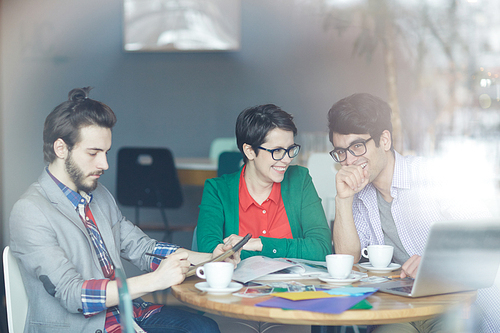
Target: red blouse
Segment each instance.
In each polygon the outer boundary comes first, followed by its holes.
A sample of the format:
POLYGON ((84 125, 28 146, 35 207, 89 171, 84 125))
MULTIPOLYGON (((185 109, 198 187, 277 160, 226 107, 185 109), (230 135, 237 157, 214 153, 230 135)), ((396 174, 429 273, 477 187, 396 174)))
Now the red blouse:
POLYGON ((246 166, 242 170, 240 177, 239 190, 239 235, 244 236, 248 233, 252 233, 252 238, 257 238, 261 236, 272 238, 286 238, 291 239, 293 238, 290 226, 281 194, 281 183, 274 183, 272 190, 269 196, 262 204, 258 204, 251 196, 248 190, 244 177, 246 166))

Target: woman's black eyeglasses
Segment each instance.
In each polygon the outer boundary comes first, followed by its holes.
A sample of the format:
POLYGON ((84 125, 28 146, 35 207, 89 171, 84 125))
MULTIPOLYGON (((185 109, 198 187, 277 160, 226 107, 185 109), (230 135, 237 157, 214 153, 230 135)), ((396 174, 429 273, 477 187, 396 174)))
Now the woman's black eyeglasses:
POLYGON ((271 153, 273 159, 277 161, 278 161, 282 160, 285 156, 287 153, 290 158, 293 158, 297 156, 300 150, 301 145, 295 144, 286 149, 284 148, 269 149, 259 146, 259 149, 267 151, 271 153))

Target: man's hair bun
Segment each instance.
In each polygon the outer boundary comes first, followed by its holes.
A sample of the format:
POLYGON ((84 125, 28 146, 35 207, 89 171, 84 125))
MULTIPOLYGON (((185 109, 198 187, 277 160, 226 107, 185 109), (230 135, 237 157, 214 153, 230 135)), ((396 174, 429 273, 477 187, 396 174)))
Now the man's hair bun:
POLYGON ((91 87, 85 87, 83 88, 76 88, 70 91, 68 95, 68 100, 74 102, 80 102, 88 98, 90 90, 93 88, 91 87))

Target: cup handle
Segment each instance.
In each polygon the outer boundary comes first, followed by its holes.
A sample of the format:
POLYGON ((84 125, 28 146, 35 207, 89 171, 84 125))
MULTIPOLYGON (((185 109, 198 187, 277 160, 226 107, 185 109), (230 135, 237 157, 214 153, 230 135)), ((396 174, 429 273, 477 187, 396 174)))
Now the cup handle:
POLYGON ((204 268, 205 267, 201 266, 196 269, 196 274, 199 278, 206 279, 205 272, 204 273, 204 268))
POLYGON ((363 248, 361 253, 363 257, 369 259, 368 252, 367 248, 363 248))

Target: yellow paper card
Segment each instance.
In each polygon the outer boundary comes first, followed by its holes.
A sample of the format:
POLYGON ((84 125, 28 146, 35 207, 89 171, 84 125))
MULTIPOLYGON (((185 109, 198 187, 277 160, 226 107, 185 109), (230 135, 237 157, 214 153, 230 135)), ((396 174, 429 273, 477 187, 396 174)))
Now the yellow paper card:
POLYGON ((291 292, 275 293, 271 294, 271 295, 287 299, 296 301, 297 300, 305 300, 312 299, 329 298, 334 297, 349 296, 347 295, 331 295, 325 292, 321 291, 305 291, 303 292, 291 292))

